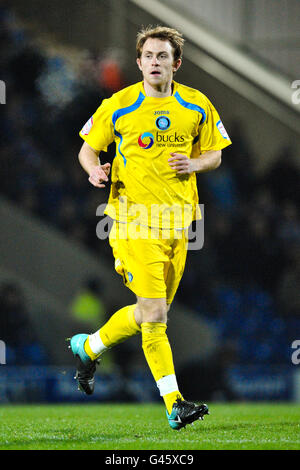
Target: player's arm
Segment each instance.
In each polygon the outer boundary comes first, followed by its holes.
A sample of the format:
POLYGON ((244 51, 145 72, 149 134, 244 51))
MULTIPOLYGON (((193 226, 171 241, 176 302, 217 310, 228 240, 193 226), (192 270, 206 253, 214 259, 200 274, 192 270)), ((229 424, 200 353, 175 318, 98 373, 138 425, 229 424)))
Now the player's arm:
POLYGON ((168 160, 170 167, 174 170, 179 174, 190 174, 194 172, 202 173, 214 170, 219 167, 221 163, 222 150, 213 150, 204 153, 197 158, 192 158, 192 159, 185 155, 177 153, 170 153, 171 156, 168 160))
POLYGON ((89 176, 89 182, 96 187, 101 188, 105 187, 105 183, 104 185, 103 182, 108 182, 108 176, 110 172, 110 163, 101 164, 99 157, 100 152, 94 149, 88 144, 84 142, 81 148, 78 156, 80 164, 89 176))

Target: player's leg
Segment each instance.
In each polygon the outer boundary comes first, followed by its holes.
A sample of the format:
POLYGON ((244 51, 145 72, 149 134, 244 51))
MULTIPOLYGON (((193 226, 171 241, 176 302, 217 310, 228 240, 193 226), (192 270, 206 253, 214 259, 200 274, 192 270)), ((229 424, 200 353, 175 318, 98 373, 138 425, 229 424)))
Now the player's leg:
MULTIPOLYGON (((171 254, 168 258, 168 262, 164 264, 164 277, 166 288, 166 300, 168 308, 169 309, 179 286, 184 270, 186 262, 188 243, 188 234, 186 230, 180 230, 178 231, 173 231, 172 235, 170 238, 170 246, 173 248, 171 254)), ((186 425, 191 423, 197 419, 203 419, 203 415, 208 414, 208 408, 206 404, 197 405, 183 400, 176 400, 171 412, 167 412, 167 416, 169 421, 170 426, 174 429, 180 429, 186 425)))
POLYGON ((107 350, 133 336, 141 332, 141 328, 136 322, 134 313, 137 306, 138 305, 134 304, 122 308, 113 314, 107 322, 97 331, 87 337, 84 346, 85 351, 92 360, 96 359, 107 350))
POLYGON ((137 313, 139 316, 136 321, 141 324, 142 338, 142 346, 147 362, 165 403, 169 414, 177 398, 182 398, 177 385, 172 352, 166 332, 167 326, 167 316, 168 308, 165 298, 154 299, 138 297, 138 308, 137 313))
POLYGON ((91 335, 85 334, 78 334, 72 337, 70 344, 73 353, 76 358, 76 378, 78 382, 79 389, 88 394, 92 394, 94 390, 94 376, 96 368, 96 364, 102 354, 110 348, 141 332, 141 328, 136 322, 134 312, 137 304, 133 304, 122 308, 112 315, 110 319, 97 331, 91 335))
POLYGON ((142 338, 142 346, 147 362, 165 403, 170 426, 174 429, 178 430, 198 419, 202 419, 204 414, 208 414, 208 409, 206 405, 195 405, 184 400, 178 388, 175 372, 171 347, 166 333, 167 325, 167 318, 168 306, 165 298, 157 299, 142 298, 138 297, 138 310, 139 318, 136 318, 137 322, 141 322, 142 338))
MULTIPOLYGON (((88 394, 93 393, 94 387, 94 375, 98 359, 106 350, 132 336, 141 332, 140 326, 136 324, 134 313, 136 305, 130 305, 124 307, 119 310, 97 331, 91 335, 85 334, 80 334, 76 335, 71 338, 71 348, 76 360, 76 377, 78 381, 79 389, 88 394)), ((115 259, 115 269, 122 277, 126 286, 128 282, 127 256, 128 248, 128 242, 127 225, 114 222, 109 237, 109 242, 112 248, 115 259)))

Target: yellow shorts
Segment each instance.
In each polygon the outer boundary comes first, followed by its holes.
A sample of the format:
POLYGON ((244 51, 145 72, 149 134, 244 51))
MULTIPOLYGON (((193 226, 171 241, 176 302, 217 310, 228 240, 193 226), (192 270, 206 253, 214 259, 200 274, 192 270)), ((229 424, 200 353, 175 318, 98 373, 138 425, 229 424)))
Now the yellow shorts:
POLYGON ((123 276, 124 284, 134 292, 137 296, 147 298, 166 298, 167 304, 171 304, 175 295, 184 271, 187 253, 187 230, 180 230, 158 229, 137 225, 133 223, 124 224, 114 221, 109 238, 115 260, 115 268, 118 273, 123 276))

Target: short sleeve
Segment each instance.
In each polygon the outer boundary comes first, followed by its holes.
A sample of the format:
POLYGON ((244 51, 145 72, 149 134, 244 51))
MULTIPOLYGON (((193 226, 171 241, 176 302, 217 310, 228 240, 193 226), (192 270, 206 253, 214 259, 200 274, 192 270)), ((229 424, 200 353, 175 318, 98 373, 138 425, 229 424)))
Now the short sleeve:
POLYGON ((207 98, 206 114, 204 122, 199 127, 199 139, 197 143, 198 145, 199 153, 202 154, 208 151, 216 150, 220 150, 226 147, 232 143, 220 118, 218 113, 210 101, 207 98))
POLYGON ((79 133, 80 137, 90 145, 94 149, 98 151, 107 151, 107 147, 114 141, 114 132, 112 120, 112 115, 114 111, 113 103, 111 98, 107 99, 104 99, 99 107, 96 111, 85 124, 79 133))

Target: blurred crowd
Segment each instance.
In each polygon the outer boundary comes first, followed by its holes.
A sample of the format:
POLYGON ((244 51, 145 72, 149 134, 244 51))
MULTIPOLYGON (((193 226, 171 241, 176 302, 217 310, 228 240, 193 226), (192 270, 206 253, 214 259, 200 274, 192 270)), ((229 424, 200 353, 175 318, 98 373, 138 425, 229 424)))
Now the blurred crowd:
POLYGON ((27 308, 25 299, 21 288, 15 282, 5 282, 0 287, 0 335, 5 344, 5 363, 9 364, 28 365, 44 365, 48 363, 49 357, 45 349, 40 343, 39 336, 32 324, 30 313, 27 308))
MULTIPOLYGON (((231 346, 236 352, 236 361, 255 363, 289 363, 290 347, 300 326, 300 300, 299 291, 300 269, 299 168, 295 165, 296 157, 292 146, 286 145, 274 158, 272 166, 262 175, 257 175, 255 169, 256 158, 246 137, 242 123, 234 121, 225 124, 234 144, 223 152, 223 163, 217 171, 198 176, 200 201, 205 205, 205 236, 204 247, 200 252, 189 251, 186 270, 176 298, 205 317, 215 326, 223 343, 231 346)), ((108 198, 109 187, 100 191, 91 186, 78 162, 77 155, 82 142, 78 134, 83 125, 105 98, 126 84, 122 71, 114 54, 102 56, 88 52, 75 57, 54 48, 42 47, 16 20, 11 11, 0 7, 0 36, 1 78, 6 84, 6 106, 1 106, 0 181, 1 193, 27 212, 62 231, 71 240, 76 240, 113 263, 109 243, 99 241, 96 236, 96 208, 108 198)), ((101 157, 102 161, 112 161, 114 154, 114 144, 101 157)))

